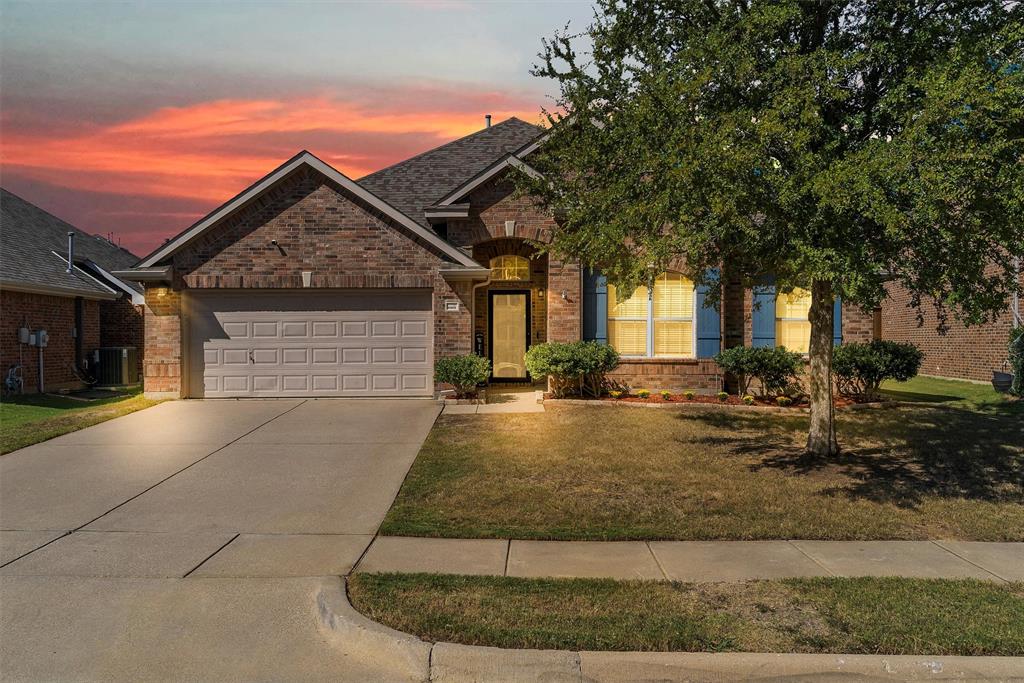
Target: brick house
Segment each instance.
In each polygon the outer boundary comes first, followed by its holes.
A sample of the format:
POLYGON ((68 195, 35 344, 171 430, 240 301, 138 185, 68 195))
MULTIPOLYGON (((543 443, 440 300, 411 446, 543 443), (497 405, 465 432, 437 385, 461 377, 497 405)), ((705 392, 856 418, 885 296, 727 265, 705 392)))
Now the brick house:
MULTIPOLYGON (((919 309, 911 306, 912 296, 906 289, 894 282, 887 286, 887 297, 882 306, 878 335, 883 339, 914 343, 925 353, 920 373, 935 376, 985 382, 992 380, 993 371, 1013 372, 1008 367, 1008 345, 1011 328, 1024 324, 1024 300, 1018 298, 1011 300, 1005 311, 993 321, 985 324, 967 327, 951 314, 947 320, 947 329, 941 335, 938 330, 939 322, 934 306, 927 298, 923 299, 919 309), (922 319, 919 324, 918 311, 922 319)), ((1024 272, 1018 271, 1019 284, 1024 288, 1024 272)))
MULTIPOLYGON (((534 244, 546 242, 555 219, 528 198, 514 195, 510 173, 529 173, 528 156, 541 142, 542 129, 513 118, 354 181, 304 151, 119 275, 144 283, 146 304, 146 393, 180 397, 283 396, 428 396, 434 394, 433 360, 451 354, 479 353, 492 359, 494 382, 527 380, 523 354, 532 343, 597 339, 614 345, 624 357, 615 377, 638 387, 716 391, 723 381, 712 358, 724 344, 807 345, 807 295, 777 296, 769 286, 754 292, 730 282, 719 308, 704 308, 702 291, 675 269, 659 275, 651 286, 626 295, 616 292, 599 273, 536 251, 534 244)), ((837 303, 837 339, 869 339, 871 318, 837 303)))
POLYGON ((143 323, 143 294, 140 286, 111 275, 113 271, 128 267, 139 260, 136 256, 101 237, 85 233, 8 191, 0 189, 0 237, 3 241, 0 265, 0 365, 5 377, 12 366, 20 366, 25 392, 48 391, 80 387, 96 379, 97 350, 106 347, 136 347, 139 360, 136 377, 140 371, 144 340, 143 323), (29 342, 38 338, 39 329, 48 332, 48 342, 45 347, 29 342), (72 266, 68 260, 69 234, 73 245, 72 266))

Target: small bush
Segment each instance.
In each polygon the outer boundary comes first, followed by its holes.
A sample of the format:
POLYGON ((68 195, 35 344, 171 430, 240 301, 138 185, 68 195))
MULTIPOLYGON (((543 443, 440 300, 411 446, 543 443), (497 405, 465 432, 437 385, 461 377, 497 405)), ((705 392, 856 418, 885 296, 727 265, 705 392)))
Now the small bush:
POLYGON ((913 344, 882 340, 877 340, 869 343, 854 343, 842 344, 834 349, 832 368, 839 393, 864 400, 877 399, 880 383, 887 379, 906 381, 916 376, 923 359, 923 353, 913 344))
POLYGON ((581 341, 569 343, 549 342, 532 346, 526 353, 525 360, 527 369, 534 378, 546 377, 550 379, 552 393, 557 397, 569 395, 589 395, 599 397, 607 387, 606 374, 615 368, 619 362, 619 354, 609 345, 594 341, 581 341))
POLYGON ((465 355, 441 358, 436 360, 434 377, 436 382, 453 385, 457 398, 462 398, 475 396, 477 385, 487 380, 490 375, 491 365, 489 360, 476 355, 465 355))
POLYGON ((667 390, 663 390, 659 392, 662 399, 666 401, 668 401, 669 400, 671 396, 671 392, 667 390))
POLYGON ((801 354, 788 351, 783 347, 733 347, 720 352, 714 359, 721 369, 735 377, 739 385, 739 395, 747 395, 752 379, 758 379, 761 385, 761 396, 772 395, 782 392, 789 384, 796 382, 803 367, 803 358, 801 354))
POLYGON ((684 391, 684 395, 687 400, 693 400, 695 396, 695 392, 691 390, 684 391))
POLYGON ((793 400, 789 396, 781 395, 776 398, 776 403, 780 406, 787 407, 793 404, 793 400))
POLYGON ((610 397, 614 399, 618 399, 622 397, 623 395, 623 391, 619 390, 612 390, 608 392, 610 397))
POLYGON ((742 402, 747 405, 753 405, 755 401, 755 397, 751 395, 747 394, 749 395, 744 395, 742 399, 742 402))
POLYGON ((641 399, 645 399, 649 398, 651 394, 650 390, 646 389, 640 389, 636 391, 636 395, 641 399))
POLYGON ((717 398, 722 402, 726 402, 728 399, 729 395, 726 391, 721 391, 717 393, 717 398))

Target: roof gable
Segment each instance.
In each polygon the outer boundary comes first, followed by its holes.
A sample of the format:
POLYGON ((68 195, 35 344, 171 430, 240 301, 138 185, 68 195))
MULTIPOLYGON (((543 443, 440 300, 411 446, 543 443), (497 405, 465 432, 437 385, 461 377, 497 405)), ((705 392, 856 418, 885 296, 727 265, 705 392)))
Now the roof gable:
POLYGON ((477 265, 470 257, 441 238, 430 229, 415 221, 383 199, 307 151, 303 151, 260 180, 157 249, 138 264, 138 268, 148 268, 158 265, 224 219, 243 208, 303 166, 308 166, 334 182, 366 204, 404 228, 459 264, 469 266, 477 265))
POLYGON ((387 200, 424 227, 430 226, 423 209, 433 205, 452 191, 512 154, 530 145, 543 134, 544 129, 513 117, 477 132, 428 151, 364 177, 358 183, 387 200))
POLYGON ((3 253, 0 259, 0 280, 6 288, 38 289, 71 295, 108 297, 114 292, 78 265, 90 262, 110 271, 129 267, 139 259, 135 255, 101 237, 84 232, 33 204, 4 189, 0 189, 0 244, 3 253), (76 266, 69 273, 67 267, 67 236, 69 232, 75 235, 74 249, 76 266))

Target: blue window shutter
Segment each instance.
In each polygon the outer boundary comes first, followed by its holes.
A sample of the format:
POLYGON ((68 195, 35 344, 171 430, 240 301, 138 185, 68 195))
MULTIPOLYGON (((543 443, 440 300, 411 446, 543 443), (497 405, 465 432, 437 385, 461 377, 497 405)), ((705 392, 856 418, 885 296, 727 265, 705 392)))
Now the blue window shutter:
POLYGON ((583 319, 582 324, 584 340, 595 340, 607 344, 607 321, 608 313, 607 290, 607 281, 600 271, 595 269, 585 269, 583 276, 583 319))
POLYGON ((834 302, 834 345, 839 346, 842 342, 842 308, 841 299, 837 297, 834 302))
MULTIPOLYGON (((709 289, 709 285, 701 285, 696 288, 695 297, 696 347, 696 357, 701 358, 712 358, 721 351, 721 335, 719 306, 704 307, 705 298, 709 289)), ((706 274, 706 280, 719 280, 719 269, 710 269, 706 274)))
POLYGON ((752 347, 775 347, 775 313, 776 291, 773 278, 765 278, 762 283, 753 287, 752 336, 752 347))

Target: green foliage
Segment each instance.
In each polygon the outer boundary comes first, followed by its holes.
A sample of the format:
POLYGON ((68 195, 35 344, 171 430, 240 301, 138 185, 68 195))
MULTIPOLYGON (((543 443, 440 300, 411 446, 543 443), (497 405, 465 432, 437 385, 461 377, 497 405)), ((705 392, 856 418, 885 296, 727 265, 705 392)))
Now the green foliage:
POLYGON ((725 391, 720 391, 717 395, 718 399, 722 402, 726 402, 728 400, 729 394, 725 391))
POLYGON ((913 344, 882 340, 878 340, 868 343, 850 343, 841 345, 834 350, 832 368, 840 394, 867 400, 877 399, 880 383, 885 380, 906 381, 916 376, 923 359, 923 353, 913 344))
POLYGON ((477 385, 486 381, 490 375, 491 365, 489 360, 473 354, 440 358, 435 361, 435 382, 449 384, 454 387, 457 397, 461 398, 476 395, 477 385))
POLYGON ((747 405, 753 405, 755 402, 755 397, 749 394, 743 396, 742 399, 743 403, 747 405))
MULTIPOLYGON (((612 283, 628 290, 683 256, 688 274, 700 282, 708 269, 719 267, 748 286, 769 272, 780 289, 811 284, 818 295, 872 308, 884 298, 887 279, 908 288, 916 305, 936 306, 944 326, 950 310, 967 323, 983 322, 1004 310, 1010 293, 1020 289, 1012 258, 1024 255, 1024 23, 1020 4, 994 0, 943 3, 774 0, 695 0, 622 2, 597 0, 594 19, 586 29, 587 51, 570 28, 546 41, 534 75, 553 80, 558 89, 546 142, 528 160, 538 174, 515 174, 521 189, 560 213, 548 250, 601 268, 612 283)), ((833 322, 830 313, 811 320, 815 338, 822 338, 833 322)), ((813 363, 815 386, 829 386, 825 362, 813 363)), ((815 392, 813 407, 820 416, 828 393, 815 392)), ((708 300, 720 295, 720 281, 711 281, 708 300)))
POLYGON ((649 398, 651 394, 650 390, 646 389, 640 389, 636 391, 636 395, 640 398, 645 399, 649 398))
POLYGON ((788 396, 782 395, 776 397, 776 401, 779 406, 783 407, 787 407, 793 404, 793 399, 788 396))
POLYGON ((671 396, 671 392, 667 390, 663 390, 659 392, 662 399, 667 401, 669 400, 671 396))
POLYGON ((1024 326, 1019 326, 1011 329, 1009 344, 1009 359, 1014 377, 1010 392, 1014 395, 1024 397, 1024 326))
POLYGON ((550 379, 552 392, 557 397, 575 394, 582 395, 600 396, 607 387, 606 374, 617 367, 620 355, 609 345, 593 341, 580 341, 569 343, 549 342, 533 346, 526 352, 525 361, 529 373, 535 378, 546 377, 550 379))
POLYGON ((691 390, 684 391, 684 395, 687 400, 693 400, 695 397, 695 392, 691 390))
POLYGON ((621 398, 624 394, 624 392, 620 390, 612 390, 608 392, 610 397, 614 399, 618 399, 621 398))
POLYGON ((733 347, 721 352, 714 359, 722 370, 735 376, 740 385, 740 394, 747 394, 752 379, 758 380, 761 385, 760 395, 764 396, 777 394, 785 391, 789 385, 796 383, 799 374, 803 367, 803 358, 800 353, 787 351, 784 347, 733 347))

